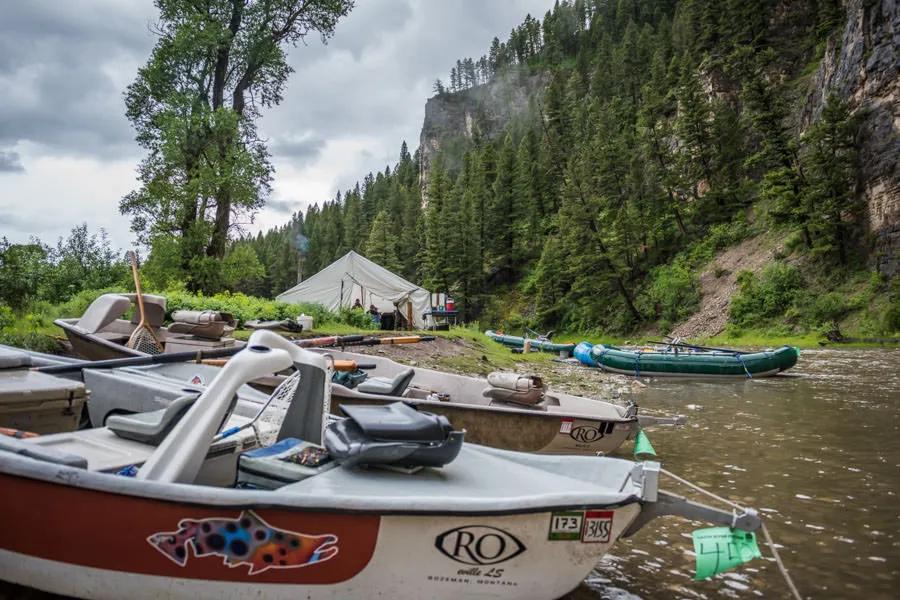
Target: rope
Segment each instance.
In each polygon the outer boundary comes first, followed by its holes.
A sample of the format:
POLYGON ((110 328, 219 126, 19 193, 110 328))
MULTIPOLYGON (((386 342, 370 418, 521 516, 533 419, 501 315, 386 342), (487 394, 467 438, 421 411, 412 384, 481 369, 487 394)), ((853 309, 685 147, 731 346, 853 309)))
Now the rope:
POLYGON ((735 355, 738 360, 743 368, 747 376, 747 378, 752 379, 752 376, 749 371, 740 353, 735 354, 735 355))
MULTIPOLYGON (((764 522, 760 520, 761 529, 774 558, 777 566, 781 574, 788 586, 793 596, 796 600, 803 600, 787 569, 784 564, 766 527, 764 522)), ((721 497, 666 470, 661 468, 660 472, 680 483, 733 508, 744 511, 745 508, 731 501, 721 497)))

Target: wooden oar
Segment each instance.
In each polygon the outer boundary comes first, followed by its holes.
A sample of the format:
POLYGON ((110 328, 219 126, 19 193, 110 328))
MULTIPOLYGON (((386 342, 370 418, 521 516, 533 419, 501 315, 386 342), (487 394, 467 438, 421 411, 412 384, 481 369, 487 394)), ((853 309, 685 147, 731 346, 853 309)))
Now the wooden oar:
POLYGON ((649 340, 644 343, 668 346, 681 347, 709 351, 714 351, 735 354, 747 354, 751 353, 751 351, 720 348, 700 346, 696 345, 682 343, 655 341, 649 340))
POLYGON ((315 338, 309 338, 297 340, 293 343, 302 348, 317 347, 330 347, 337 346, 352 345, 365 339, 364 335, 349 335, 345 336, 330 336, 315 338))
POLYGON ((364 339, 358 342, 346 344, 350 346, 392 345, 411 344, 422 342, 434 341, 436 336, 399 336, 397 337, 372 337, 364 339))

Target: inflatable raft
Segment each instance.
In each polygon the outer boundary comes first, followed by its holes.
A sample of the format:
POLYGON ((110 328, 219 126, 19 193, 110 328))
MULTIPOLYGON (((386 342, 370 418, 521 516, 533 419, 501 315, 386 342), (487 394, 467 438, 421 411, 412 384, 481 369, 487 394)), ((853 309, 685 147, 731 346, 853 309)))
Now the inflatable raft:
POLYGON ((494 341, 513 348, 523 348, 526 341, 530 342, 530 346, 532 350, 540 350, 545 352, 560 353, 564 352, 571 356, 576 344, 567 344, 555 343, 548 340, 531 339, 519 336, 512 336, 488 330, 484 333, 494 341))
POLYGON ((799 358, 799 349, 791 346, 783 346, 777 349, 746 353, 742 352, 674 350, 655 350, 647 351, 627 349, 604 345, 596 345, 590 348, 589 358, 593 365, 580 356, 582 352, 575 353, 584 364, 598 367, 608 371, 631 375, 666 376, 739 377, 747 378, 772 376, 793 367, 799 358))

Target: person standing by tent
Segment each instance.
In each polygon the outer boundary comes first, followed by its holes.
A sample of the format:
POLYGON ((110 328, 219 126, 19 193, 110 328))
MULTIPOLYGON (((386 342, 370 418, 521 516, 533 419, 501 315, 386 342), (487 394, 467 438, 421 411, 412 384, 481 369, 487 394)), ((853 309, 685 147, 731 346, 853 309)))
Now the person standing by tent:
POLYGON ((354 305, 352 307, 353 310, 360 309, 358 310, 363 310, 363 307, 361 303, 360 299, 356 298, 354 305))

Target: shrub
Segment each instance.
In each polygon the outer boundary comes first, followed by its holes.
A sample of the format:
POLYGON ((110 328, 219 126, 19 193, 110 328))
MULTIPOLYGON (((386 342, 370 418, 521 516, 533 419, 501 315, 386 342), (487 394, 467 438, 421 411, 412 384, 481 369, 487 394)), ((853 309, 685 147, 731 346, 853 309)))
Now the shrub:
POLYGON ((12 326, 14 322, 15 318, 12 309, 7 305, 1 302, 0 303, 0 331, 7 328, 12 326))
POLYGON ((785 315, 789 308, 800 300, 805 283, 800 273, 795 267, 781 263, 773 263, 764 269, 758 279, 753 273, 745 271, 738 276, 739 291, 732 298, 729 316, 732 322, 741 327, 749 327, 758 326, 761 322, 785 315))
POLYGON ((699 284, 696 277, 687 269, 679 263, 654 268, 651 272, 649 285, 644 292, 642 311, 646 314, 654 314, 662 320, 661 325, 675 323, 684 319, 691 315, 699 305, 700 299, 699 284))
POLYGON ((848 304, 845 296, 836 292, 832 292, 817 297, 813 300, 808 308, 807 315, 807 319, 813 327, 820 325, 837 321, 847 314, 853 307, 848 304))

